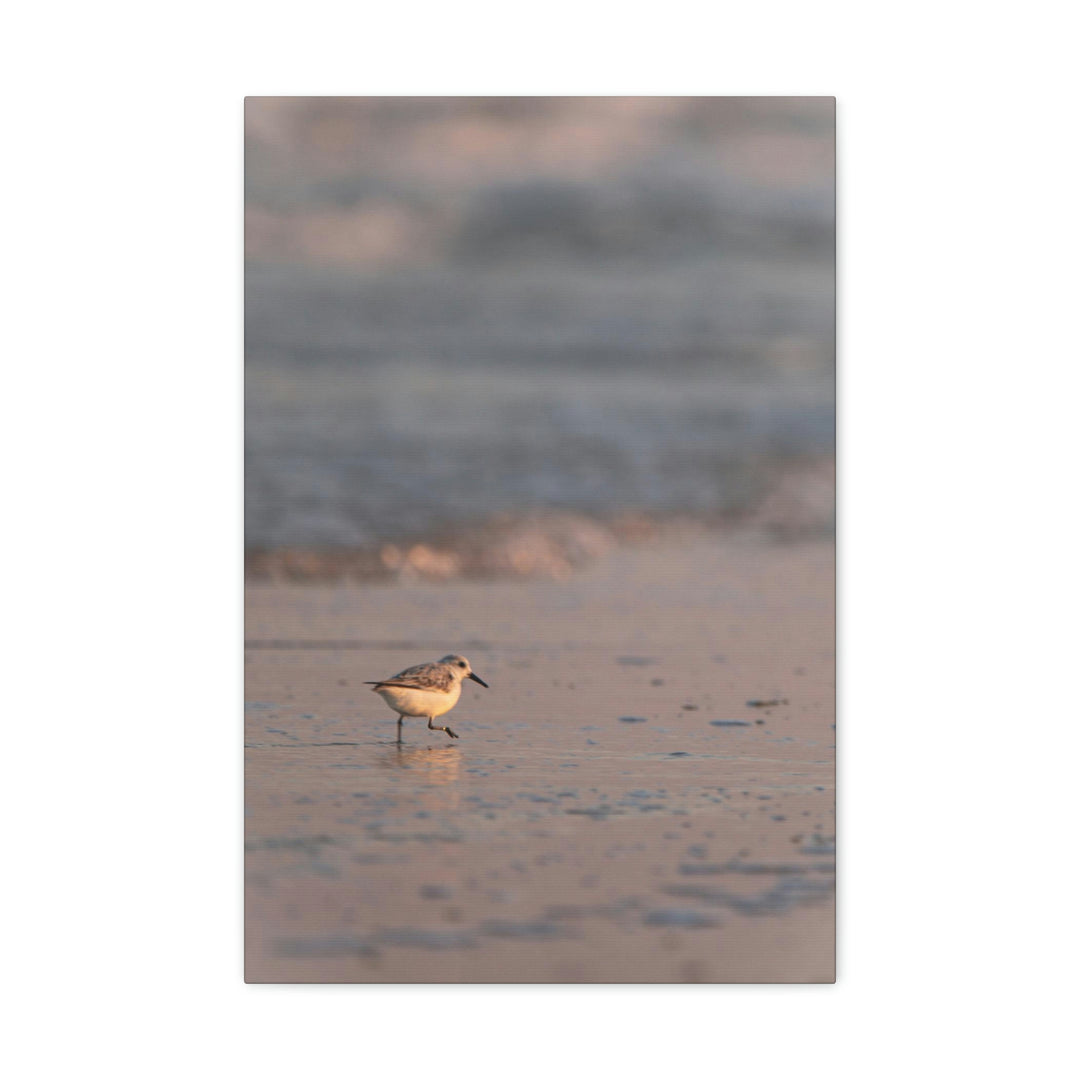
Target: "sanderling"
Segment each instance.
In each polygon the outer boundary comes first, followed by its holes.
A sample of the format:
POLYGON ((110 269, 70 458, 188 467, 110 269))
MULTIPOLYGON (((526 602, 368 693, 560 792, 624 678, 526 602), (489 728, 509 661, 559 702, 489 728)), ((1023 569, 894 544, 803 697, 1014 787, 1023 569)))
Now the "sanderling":
POLYGON ((405 716, 428 717, 428 729, 443 731, 453 738, 460 737, 448 727, 440 727, 433 724, 433 719, 451 710, 459 700, 462 681, 467 677, 487 688, 488 684, 472 672, 470 663, 464 656, 450 654, 437 661, 412 666, 385 680, 367 682, 398 714, 398 743, 402 738, 402 724, 405 716))

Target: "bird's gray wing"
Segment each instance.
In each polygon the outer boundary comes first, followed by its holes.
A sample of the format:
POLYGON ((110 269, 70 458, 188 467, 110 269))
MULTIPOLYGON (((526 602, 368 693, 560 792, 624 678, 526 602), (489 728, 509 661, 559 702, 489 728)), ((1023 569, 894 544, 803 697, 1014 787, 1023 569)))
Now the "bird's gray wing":
POLYGON ((421 690, 430 690, 436 688, 430 683, 424 685, 414 682, 404 682, 393 679, 388 680, 377 681, 365 681, 365 685, 371 685, 375 687, 394 687, 421 690))
POLYGON ((407 668, 388 679, 367 683, 376 686, 393 686, 421 690, 449 690, 453 680, 449 671, 442 664, 429 662, 407 668))

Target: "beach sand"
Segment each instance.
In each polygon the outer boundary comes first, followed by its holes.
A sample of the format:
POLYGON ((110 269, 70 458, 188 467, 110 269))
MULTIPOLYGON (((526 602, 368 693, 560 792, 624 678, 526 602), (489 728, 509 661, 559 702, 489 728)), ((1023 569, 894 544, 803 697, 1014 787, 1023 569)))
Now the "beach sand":
POLYGON ((835 817, 834 548, 830 541, 772 544, 754 538, 701 538, 621 549, 563 582, 312 586, 249 584, 246 591, 245 709, 246 977, 249 982, 826 982, 834 980, 835 817), (468 683, 448 721, 461 739, 427 731, 424 720, 406 719, 403 745, 396 745, 396 715, 362 683, 453 651, 464 653, 491 690, 468 683))

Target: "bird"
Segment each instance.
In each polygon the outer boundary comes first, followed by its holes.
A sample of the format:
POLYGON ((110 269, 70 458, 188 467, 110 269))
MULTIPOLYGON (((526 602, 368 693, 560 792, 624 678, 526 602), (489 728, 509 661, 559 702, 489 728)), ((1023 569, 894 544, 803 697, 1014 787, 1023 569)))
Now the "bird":
POLYGON ((408 668, 384 680, 364 681, 398 713, 398 742, 402 742, 402 724, 405 716, 427 717, 429 730, 444 732, 453 739, 460 737, 448 727, 434 726, 434 719, 450 711, 457 703, 460 697, 462 681, 467 677, 486 688, 490 686, 472 671, 470 662, 462 655, 448 654, 438 661, 423 663, 408 668))

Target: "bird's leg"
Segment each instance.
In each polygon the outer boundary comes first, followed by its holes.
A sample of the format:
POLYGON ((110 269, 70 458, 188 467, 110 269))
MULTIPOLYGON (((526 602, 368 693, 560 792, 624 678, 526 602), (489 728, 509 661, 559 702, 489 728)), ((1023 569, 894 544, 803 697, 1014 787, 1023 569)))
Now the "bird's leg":
POLYGON ((402 734, 403 716, 399 715, 397 723, 397 742, 400 743, 402 742, 402 734))
POLYGON ((429 717, 429 721, 428 726, 430 730, 437 730, 445 732, 452 738, 458 738, 460 737, 448 727, 441 727, 433 724, 433 717, 429 717))

